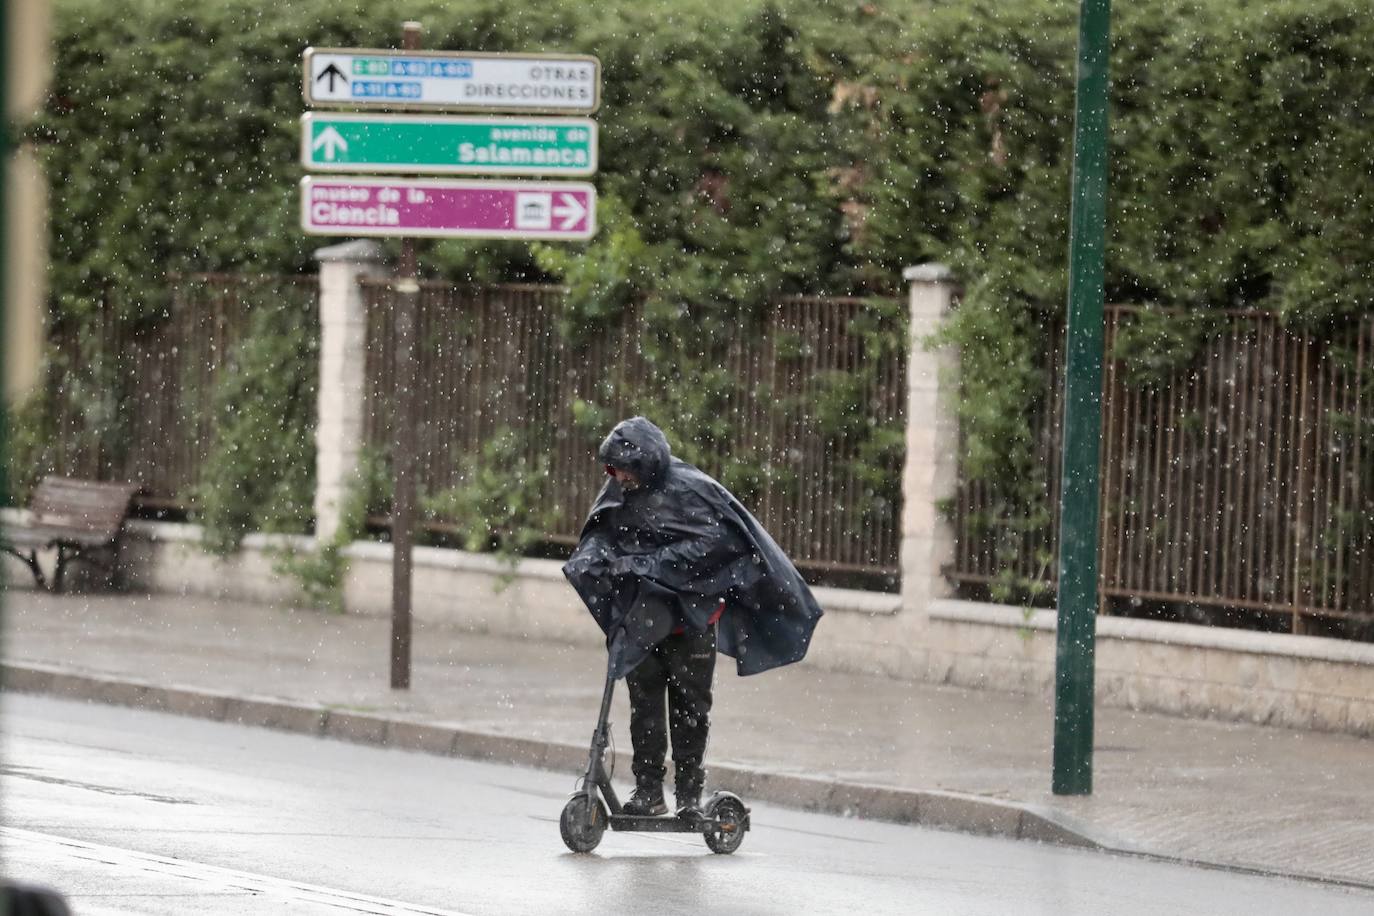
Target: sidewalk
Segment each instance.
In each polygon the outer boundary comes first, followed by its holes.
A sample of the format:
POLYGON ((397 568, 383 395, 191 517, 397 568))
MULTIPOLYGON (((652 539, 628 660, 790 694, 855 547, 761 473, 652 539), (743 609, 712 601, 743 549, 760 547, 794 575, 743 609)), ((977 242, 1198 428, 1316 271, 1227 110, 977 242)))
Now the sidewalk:
MULTIPOLYGON (((736 678, 731 660, 721 657, 717 672, 708 782, 758 800, 970 831, 1075 844, 1374 886, 1374 742, 1357 738, 1099 709, 1096 726, 1095 795, 1059 799, 1049 792, 1052 709, 1038 699, 793 667, 746 679, 736 678)), ((596 649, 502 639, 417 623, 412 691, 389 690, 387 620, 341 617, 190 597, 132 595, 56 596, 15 588, 5 598, 4 666, 7 689, 58 693, 412 748, 566 769, 570 791, 585 757, 602 685, 605 655, 596 649)), ((627 706, 621 689, 612 719, 621 753, 616 782, 628 781, 627 706)))

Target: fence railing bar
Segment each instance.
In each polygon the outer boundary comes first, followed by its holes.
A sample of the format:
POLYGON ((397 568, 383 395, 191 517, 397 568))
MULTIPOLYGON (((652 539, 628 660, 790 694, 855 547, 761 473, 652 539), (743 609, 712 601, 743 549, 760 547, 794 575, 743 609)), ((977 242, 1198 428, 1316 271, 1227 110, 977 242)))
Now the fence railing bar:
MULTIPOLYGON (((1131 521, 1131 508, 1128 495, 1131 482, 1131 468, 1128 462, 1133 459, 1133 452, 1130 448, 1131 436, 1135 419, 1135 399, 1138 392, 1124 384, 1120 376, 1120 368, 1116 360, 1109 360, 1113 375, 1117 381, 1116 396, 1119 410, 1113 410, 1112 414, 1119 415, 1117 435, 1112 438, 1114 443, 1117 487, 1113 492, 1120 494, 1119 499, 1111 500, 1116 518, 1115 533, 1115 563, 1110 565, 1111 572, 1107 576, 1107 582, 1124 585, 1128 579, 1126 546, 1128 541, 1131 521)), ((1113 317, 1114 336, 1118 335, 1127 315, 1119 310, 1114 310, 1113 317)))
MULTIPOLYGON (((1333 456, 1330 476, 1335 502, 1327 516, 1326 529, 1330 541, 1325 552, 1326 572, 1322 597, 1324 607, 1339 607, 1341 603, 1340 583, 1344 573, 1345 527, 1344 523, 1348 477, 1353 443, 1340 432, 1337 416, 1329 416, 1328 424, 1329 449, 1333 456)), ((1332 413, 1350 417, 1357 402, 1353 397, 1351 371, 1347 360, 1343 359, 1333 366, 1333 386, 1332 413)), ((1358 326, 1345 343, 1358 345, 1358 326)))
MULTIPOLYGON (((1356 350, 1354 372, 1349 384, 1350 398, 1353 402, 1353 423, 1352 442, 1349 450, 1352 454, 1349 470, 1345 474, 1342 488, 1340 509, 1343 519, 1347 511, 1354 512, 1359 504, 1360 487, 1362 467, 1363 411, 1362 385, 1365 369, 1366 339, 1374 333, 1374 320, 1367 319, 1355 328, 1354 338, 1356 350), (1345 499, 1347 492, 1350 496, 1348 511, 1345 499)), ((1347 573, 1338 565, 1336 578, 1337 586, 1335 606, 1345 606, 1345 593, 1343 589, 1347 575, 1355 576, 1356 570, 1352 569, 1347 573)), ((1338 563, 1343 564, 1346 546, 1343 536, 1337 551, 1338 563)), ((1347 404, 1346 413, 1351 413, 1351 406, 1347 404)), ((1345 532, 1344 522, 1341 527, 1342 537, 1345 532)), ((1359 561, 1352 559, 1352 566, 1359 561)))
POLYGON ((1235 568, 1234 553, 1236 513, 1232 509, 1239 485, 1243 439, 1239 432, 1241 421, 1238 415, 1236 374, 1242 351, 1240 329, 1236 322, 1228 321, 1228 331, 1224 339, 1219 393, 1223 404, 1223 419, 1225 435, 1225 457, 1222 464, 1220 533, 1219 570, 1218 584, 1223 594, 1234 594, 1235 568))
MULTIPOLYGON (((1302 567, 1302 557, 1304 542, 1310 536, 1312 493, 1310 474, 1311 466, 1311 409, 1309 385, 1310 376, 1309 371, 1310 341, 1305 337, 1299 338, 1301 368, 1299 374, 1299 402, 1299 433, 1295 449, 1298 462, 1298 472, 1296 494, 1297 521, 1293 536, 1293 587, 1292 604, 1294 608, 1303 606, 1306 576, 1302 567)), ((1301 619, 1294 611, 1293 632, 1301 632, 1301 619)))
POLYGON ((1184 501, 1182 487, 1185 476, 1182 461, 1185 431, 1181 418, 1180 395, 1187 391, 1182 378, 1186 370, 1177 368, 1171 373, 1168 394, 1167 435, 1165 447, 1166 482, 1164 488, 1168 507, 1164 549, 1167 565, 1164 576, 1176 588, 1180 587, 1180 569, 1184 556, 1183 533, 1188 527, 1183 516, 1184 501))
MULTIPOLYGON (((1289 332, 1292 363, 1295 370, 1289 390, 1291 420, 1287 451, 1290 458, 1291 476, 1286 478, 1289 498, 1289 519, 1284 557, 1285 567, 1288 573, 1286 599, 1292 607, 1297 607, 1301 577, 1298 561, 1300 552, 1301 528, 1305 498, 1302 477, 1305 464, 1303 450, 1306 416, 1305 402, 1306 392, 1301 376, 1306 366, 1304 341, 1289 332)), ((1298 619, 1295 613, 1293 623, 1297 625, 1298 619)))
POLYGON ((1252 549, 1254 531, 1256 482, 1260 480, 1259 471, 1260 444, 1256 433, 1259 421, 1256 407, 1259 386, 1258 329, 1251 326, 1244 332, 1246 363, 1241 369, 1245 383, 1237 393, 1245 454, 1237 500, 1240 509, 1236 529, 1236 567, 1238 579, 1238 597, 1253 597, 1254 572, 1258 567, 1257 559, 1252 549))
MULTIPOLYGON (((1109 357, 1115 351, 1120 312, 1116 310, 1107 310, 1104 339, 1105 367, 1104 400, 1103 406, 1104 428, 1102 439, 1102 452, 1103 460, 1102 477, 1104 492, 1116 493, 1121 491, 1120 457, 1118 449, 1118 428, 1120 424, 1120 386, 1118 380, 1119 362, 1109 357)), ((1116 503, 1104 501, 1101 506, 1099 577, 1099 588, 1104 589, 1112 583, 1110 556, 1117 539, 1119 508, 1116 503)))
POLYGON ((1185 491, 1180 502, 1188 521, 1181 535, 1184 545, 1179 586, 1190 594, 1200 588, 1199 546, 1202 542, 1201 533, 1194 522, 1198 517, 1202 484, 1198 473, 1205 465, 1201 458, 1204 449, 1205 423, 1198 420, 1205 406, 1201 393, 1201 377, 1195 367, 1188 367, 1184 372, 1184 409, 1188 424, 1183 441, 1181 457, 1185 491))
MULTIPOLYGON (((820 530, 816 501, 805 499, 805 482, 824 478, 824 467, 821 462, 822 457, 814 449, 799 449, 801 456, 801 479, 804 484, 796 489, 799 507, 805 514, 805 529, 807 533, 807 549, 800 554, 808 560, 818 554, 823 534, 820 530)), ((813 302, 806 302, 804 324, 805 332, 803 339, 807 341, 807 371, 803 377, 803 389, 807 395, 807 402, 814 399, 821 369, 820 361, 823 337, 823 330, 819 310, 813 302)), ((812 419, 802 412, 798 411, 800 430, 795 442, 803 442, 816 435, 817 431, 812 419)), ((827 481, 822 480, 822 500, 827 481)))
POLYGON ((1272 475, 1270 479, 1272 509, 1268 521, 1268 535, 1265 546, 1270 568, 1268 593, 1275 601, 1290 593, 1286 571, 1286 544, 1285 535, 1291 526, 1290 496, 1288 482, 1291 471, 1287 452, 1279 443, 1292 441, 1289 379, 1291 367, 1289 342, 1286 335, 1272 323, 1265 322, 1271 330, 1275 351, 1273 383, 1270 389, 1272 401, 1272 475))
MULTIPOLYGON (((1367 525, 1365 529, 1361 549, 1362 566, 1364 571, 1363 594, 1365 601, 1369 604, 1374 604, 1374 525, 1367 525)), ((1370 372, 1371 355, 1374 355, 1374 318, 1366 319, 1365 332, 1361 338, 1361 363, 1364 372, 1370 372)), ((1362 483, 1367 487, 1361 500, 1364 507, 1362 514, 1365 519, 1374 518, 1374 475, 1361 476, 1362 483)), ((1373 426, 1367 411, 1360 416, 1360 436, 1356 443, 1362 443, 1366 424, 1373 426)), ((1362 457, 1357 462, 1357 467, 1363 469, 1368 459, 1362 457)), ((1364 379, 1362 374, 1360 381, 1362 395, 1364 391, 1364 379)))
POLYGON ((1283 520, 1283 494, 1280 484, 1282 457, 1278 444, 1282 431, 1283 376, 1280 368, 1283 364, 1284 347, 1275 322, 1262 320, 1259 325, 1265 343, 1260 353, 1262 362, 1268 370, 1257 394, 1261 401, 1262 461, 1260 467, 1265 483, 1256 487, 1262 510, 1257 516, 1259 527, 1256 549, 1263 566, 1256 578, 1256 600, 1280 594, 1279 570, 1273 564, 1276 537, 1283 520))
POLYGON ((1140 581, 1143 562, 1142 554, 1147 536, 1145 525, 1148 508, 1140 498, 1141 480, 1147 472, 1149 456, 1143 445, 1142 427, 1148 422, 1149 412, 1148 392, 1133 386, 1133 401, 1134 415, 1130 430, 1129 446, 1132 457, 1129 486, 1124 493, 1131 511, 1131 524, 1126 553, 1127 560, 1126 573, 1122 580, 1129 586, 1134 587, 1140 581))
POLYGON ((1339 469, 1335 456, 1336 437, 1329 417, 1338 396, 1339 370, 1331 352, 1327 350, 1320 356, 1321 371, 1318 387, 1318 407, 1315 415, 1316 431, 1314 442, 1316 468, 1323 469, 1314 475, 1313 487, 1314 497, 1313 535, 1310 540, 1308 563, 1312 571, 1309 579, 1310 603, 1327 608, 1330 577, 1328 545, 1332 536, 1333 507, 1337 496, 1333 491, 1333 483, 1339 480, 1339 469))

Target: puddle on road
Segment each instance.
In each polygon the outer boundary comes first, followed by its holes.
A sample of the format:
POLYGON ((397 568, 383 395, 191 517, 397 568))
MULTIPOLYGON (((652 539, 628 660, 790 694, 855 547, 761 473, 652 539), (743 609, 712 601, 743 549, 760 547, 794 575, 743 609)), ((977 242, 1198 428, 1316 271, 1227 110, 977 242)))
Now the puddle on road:
POLYGON ((109 795, 140 798, 166 804, 197 805, 195 800, 158 795, 135 790, 89 783, 41 774, 28 767, 9 765, 0 765, 0 775, 74 788, 83 789, 109 795))

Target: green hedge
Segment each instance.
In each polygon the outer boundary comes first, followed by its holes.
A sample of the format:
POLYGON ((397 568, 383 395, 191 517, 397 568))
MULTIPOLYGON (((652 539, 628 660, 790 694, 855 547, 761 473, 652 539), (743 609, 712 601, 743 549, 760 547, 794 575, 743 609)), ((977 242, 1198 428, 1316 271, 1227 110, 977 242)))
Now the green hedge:
MULTIPOLYGON (((601 188, 610 215, 620 214, 648 244, 628 269, 641 286, 670 282, 692 297, 741 299, 763 289, 848 287, 838 211, 821 186, 831 164, 834 128, 826 112, 831 80, 813 59, 816 52, 782 14, 752 2, 690 24, 665 12, 680 4, 606 3, 595 8, 482 0, 458 8, 435 0, 383 1, 361 8, 313 0, 272 7, 237 0, 189 9, 174 0, 63 0, 56 5, 57 78, 51 104, 36 131, 45 151, 54 193, 54 289, 64 314, 83 313, 107 284, 153 290, 167 271, 232 269, 243 265, 261 273, 311 268, 310 252, 325 242, 304 236, 297 227, 297 148, 302 50, 308 46, 391 46, 406 17, 424 22, 426 47, 589 51, 605 63, 601 188)), ((428 265, 481 280, 546 277, 524 244, 443 243, 426 252, 428 265)))
MULTIPOLYGON (((296 229, 296 139, 300 112, 300 51, 308 45, 394 45, 402 18, 420 18, 428 47, 584 51, 601 56, 605 73, 601 191, 608 200, 602 235, 573 258, 545 258, 562 273, 595 275, 588 292, 626 285, 701 301, 749 302, 771 292, 890 292, 908 262, 936 256, 952 262, 969 279, 1049 313, 1061 308, 1076 6, 1047 0, 936 4, 742 3, 708 14, 706 6, 614 0, 594 6, 484 0, 458 7, 429 0, 348 6, 316 0, 273 7, 238 0, 187 10, 175 0, 59 0, 56 16, 58 79, 39 129, 53 184, 55 289, 63 308, 78 311, 103 284, 142 285, 170 270, 309 268, 315 241, 296 229)), ((1374 94, 1374 24, 1358 1, 1143 0, 1116 10, 1114 29, 1109 289, 1114 300, 1205 307, 1243 303, 1320 319, 1368 307, 1374 286, 1361 254, 1374 218, 1362 116, 1374 94)), ((510 279, 542 273, 525 245, 442 244, 430 260, 452 272, 510 279)))

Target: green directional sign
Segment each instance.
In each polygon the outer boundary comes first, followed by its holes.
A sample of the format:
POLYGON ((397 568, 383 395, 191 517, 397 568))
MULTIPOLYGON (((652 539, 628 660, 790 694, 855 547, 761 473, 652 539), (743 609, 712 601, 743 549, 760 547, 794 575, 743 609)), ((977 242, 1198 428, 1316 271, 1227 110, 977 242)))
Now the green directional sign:
POLYGON ((302 116, 301 162, 310 170, 348 172, 412 172, 479 175, 483 174, 587 176, 597 169, 597 130, 594 120, 578 118, 339 114, 312 112, 302 116))

